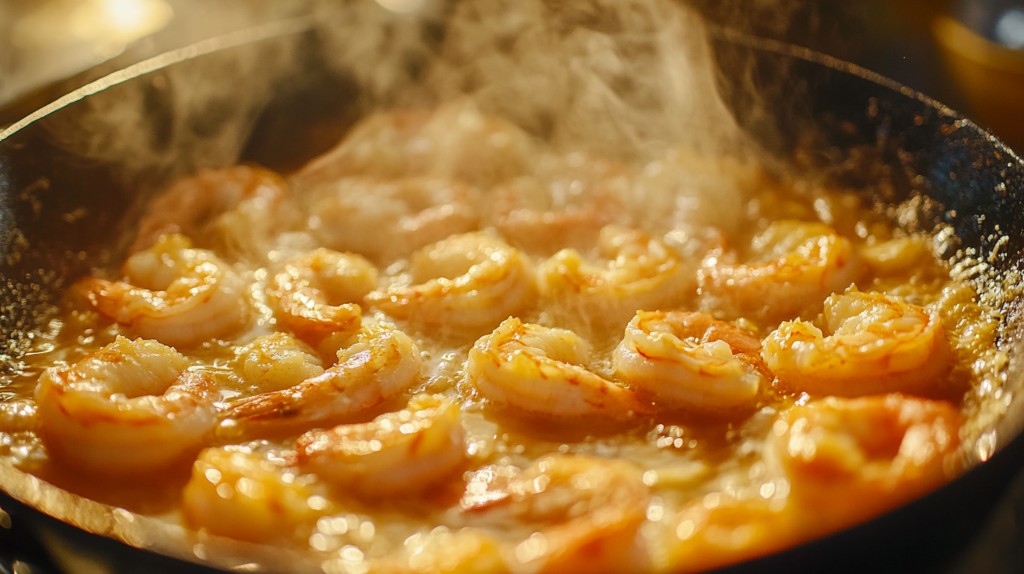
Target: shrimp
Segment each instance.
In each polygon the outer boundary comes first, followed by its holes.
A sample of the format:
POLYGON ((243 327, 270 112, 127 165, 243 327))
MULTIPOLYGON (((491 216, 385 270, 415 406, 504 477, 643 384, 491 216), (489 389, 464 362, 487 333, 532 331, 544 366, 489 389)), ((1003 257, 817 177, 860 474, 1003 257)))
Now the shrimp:
POLYGON ((432 113, 424 111, 404 111, 375 114, 360 122, 338 146, 313 161, 293 178, 297 188, 306 189, 352 175, 369 175, 386 178, 426 175, 457 179, 486 190, 498 182, 526 173, 537 153, 532 138, 519 128, 506 120, 483 114, 469 99, 462 99, 442 106, 432 113))
POLYGON ((718 257, 710 257, 698 274, 698 283, 701 292, 710 296, 712 304, 737 316, 746 314, 767 320, 789 319, 798 314, 821 308, 819 303, 829 295, 846 289, 860 276, 863 266, 851 242, 823 224, 784 220, 773 223, 752 241, 753 255, 747 263, 738 265, 725 263, 718 257))
MULTIPOLYGON (((666 522, 669 528, 655 531, 661 537, 647 542, 659 550, 659 569, 675 572, 703 572, 770 554, 804 541, 812 534, 807 527, 808 517, 794 512, 792 506, 786 504, 785 496, 772 495, 770 501, 758 496, 752 499, 735 499, 722 493, 715 493, 712 506, 706 497, 699 498, 666 522)), ((776 488, 774 481, 769 483, 774 492, 776 488)))
POLYGON ((625 323, 638 309, 658 307, 676 302, 687 297, 693 289, 693 280, 677 254, 665 244, 641 231, 610 225, 601 229, 598 244, 602 256, 607 258, 605 265, 595 265, 585 261, 579 252, 573 249, 562 250, 542 264, 538 271, 541 294, 586 321, 604 324, 625 323))
POLYGON ((391 285, 387 290, 378 290, 368 295, 366 299, 369 304, 395 317, 412 320, 418 323, 469 329, 488 328, 532 303, 535 291, 533 273, 528 260, 522 253, 499 240, 484 233, 477 232, 452 236, 425 248, 414 254, 411 260, 411 285, 402 282, 391 285))
POLYGON ((181 180, 153 200, 141 222, 136 240, 129 249, 130 254, 150 248, 164 235, 181 234, 197 237, 216 235, 229 251, 236 252, 250 249, 254 243, 269 237, 294 215, 285 181, 274 172, 255 166, 240 165, 223 169, 201 171, 195 176, 181 180))
POLYGON ((285 542, 306 537, 319 516, 325 514, 329 503, 324 495, 325 489, 313 477, 301 474, 289 466, 285 457, 260 455, 245 447, 229 446, 205 449, 193 464, 191 477, 182 494, 182 507, 186 521, 194 528, 201 528, 213 534, 258 543, 285 542))
POLYGON ((325 431, 311 431, 300 437, 296 442, 297 461, 300 468, 314 473, 326 481, 352 490, 365 497, 416 495, 452 475, 466 460, 466 435, 460 423, 460 409, 456 403, 439 395, 421 395, 414 397, 406 408, 398 412, 381 415, 369 423, 339 426, 325 431))
POLYGON ((477 191, 457 181, 434 178, 415 178, 385 181, 354 177, 343 179, 332 185, 312 192, 310 226, 322 243, 332 248, 356 252, 379 261, 390 261, 456 233, 470 232, 478 227, 477 191))
POLYGON ((959 430, 964 420, 951 403, 907 397, 898 393, 853 399, 829 398, 794 407, 778 416, 769 439, 768 459, 779 462, 791 484, 791 497, 805 509, 800 516, 813 516, 821 523, 814 530, 820 533, 858 523, 927 493, 948 481, 959 445, 959 430))
POLYGON ((597 416, 623 418, 645 412, 645 408, 629 389, 617 385, 587 370, 589 359, 589 345, 572 331, 522 323, 519 319, 512 317, 503 322, 494 332, 478 340, 470 351, 466 370, 467 376, 485 398, 496 403, 511 406, 536 415, 559 417, 597 416))
POLYGON ((82 469, 112 476, 159 471, 197 452, 217 421, 215 405, 218 395, 214 382, 205 374, 188 370, 189 361, 173 349, 157 342, 139 339, 134 341, 118 336, 114 342, 69 367, 48 369, 41 377, 35 391, 40 435, 51 452, 82 469))
POLYGON ((513 245, 531 252, 548 254, 565 247, 586 248, 594 244, 601 229, 608 224, 628 225, 631 221, 623 204, 629 190, 629 177, 625 167, 614 162, 590 158, 579 152, 562 157, 547 156, 541 161, 535 175, 518 178, 496 188, 493 192, 492 218, 496 227, 513 245))
POLYGON ((859 396, 899 391, 914 394, 926 394, 940 387, 953 366, 952 355, 938 312, 904 302, 891 296, 877 293, 862 293, 852 289, 841 295, 833 295, 826 299, 823 317, 828 335, 809 323, 798 321, 784 323, 765 339, 764 354, 765 362, 781 382, 797 390, 822 395, 859 396))
POLYGON ((75 289, 84 295, 98 312, 129 328, 140 336, 175 346, 192 346, 213 338, 229 335, 236 331, 247 321, 250 309, 244 281, 211 252, 192 248, 189 239, 180 235, 163 236, 155 246, 130 256, 122 268, 126 281, 113 282, 91 276, 76 282, 75 289))
POLYGON ((377 286, 377 271, 368 261, 357 255, 340 253, 321 248, 290 260, 285 264, 284 269, 271 280, 268 291, 277 307, 277 315, 282 325, 310 344, 316 345, 327 336, 337 332, 354 333, 361 324, 362 311, 357 302, 377 286))
POLYGON ((717 411, 752 405, 758 396, 759 388, 771 379, 760 357, 761 342, 750 332, 702 313, 640 311, 627 326, 624 339, 614 352, 617 374, 673 407, 685 407, 717 411))
POLYGON ((226 430, 244 435, 261 434, 281 434, 298 430, 302 431, 362 412, 377 406, 408 388, 419 377, 422 361, 418 347, 406 334, 384 323, 365 325, 349 339, 348 344, 337 353, 338 362, 319 376, 307 379, 290 388, 240 399, 229 407, 222 427, 226 430))
POLYGON ((643 481, 641 471, 629 463, 581 456, 556 455, 541 459, 518 475, 504 482, 491 469, 483 469, 472 476, 460 505, 473 525, 483 530, 492 525, 508 531, 511 525, 524 524, 534 531, 505 552, 512 571, 549 572, 627 572, 633 565, 631 552, 639 527, 644 520, 650 491, 643 481))
POLYGON ((275 334, 257 338, 253 342, 237 351, 240 371, 245 381, 261 392, 277 391, 290 388, 306 380, 320 375, 324 372, 320 359, 301 343, 286 333, 273 333, 275 334))

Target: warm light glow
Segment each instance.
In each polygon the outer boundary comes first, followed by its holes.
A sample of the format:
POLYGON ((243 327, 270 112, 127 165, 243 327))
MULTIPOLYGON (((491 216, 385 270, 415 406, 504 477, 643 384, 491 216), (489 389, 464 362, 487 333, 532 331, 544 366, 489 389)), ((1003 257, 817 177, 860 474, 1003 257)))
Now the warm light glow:
POLYGON ((44 4, 20 20, 16 26, 13 39, 16 46, 23 48, 53 48, 72 45, 80 42, 90 44, 99 55, 106 57, 117 55, 129 44, 163 28, 173 19, 173 9, 164 0, 88 0, 84 2, 64 0, 54 0, 44 4))
POLYGON ((425 5, 426 1, 424 0, 376 0, 379 4, 390 11, 402 13, 412 13, 417 11, 425 5))

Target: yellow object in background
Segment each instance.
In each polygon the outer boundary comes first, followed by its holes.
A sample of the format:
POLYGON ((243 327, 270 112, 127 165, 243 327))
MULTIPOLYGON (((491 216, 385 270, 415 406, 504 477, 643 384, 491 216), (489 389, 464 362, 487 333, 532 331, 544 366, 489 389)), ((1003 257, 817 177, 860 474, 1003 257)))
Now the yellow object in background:
POLYGON ((979 35, 956 20, 945 16, 937 16, 933 22, 933 32, 950 74, 972 108, 971 116, 983 125, 990 128, 1010 145, 1019 151, 1024 150, 1024 49, 1013 49, 993 42, 979 35))

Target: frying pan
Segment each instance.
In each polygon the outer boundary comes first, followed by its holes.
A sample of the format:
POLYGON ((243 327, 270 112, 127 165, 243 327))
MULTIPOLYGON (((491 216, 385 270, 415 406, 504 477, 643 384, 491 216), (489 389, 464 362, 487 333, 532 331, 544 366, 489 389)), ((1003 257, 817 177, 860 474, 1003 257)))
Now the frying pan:
MULTIPOLYGON (((287 172, 330 147, 372 104, 347 72, 323 63, 321 37, 310 21, 292 20, 211 40, 130 67, 73 92, 0 133, 0 350, 8 357, 3 368, 14 371, 52 303, 71 282, 92 267, 120 260, 125 246, 120 242, 149 197, 176 179, 199 169, 252 161, 287 172)), ((773 156, 806 169, 830 170, 832 183, 869 194, 883 206, 919 199, 917 228, 951 227, 959 241, 949 244, 948 257, 973 253, 987 264, 988 278, 1011 280, 1021 260, 1024 238, 1024 161, 990 133, 935 101, 866 70, 807 50, 719 30, 711 33, 721 93, 740 124, 773 156)), ((728 568, 724 572, 908 570, 912 565, 943 563, 975 533, 1024 458, 1024 410, 1020 299, 1008 295, 1002 303, 1005 318, 999 345, 1010 354, 1006 385, 1014 398, 990 448, 971 449, 964 457, 985 460, 936 492, 866 523, 780 553, 728 568)), ((252 545, 205 537, 149 518, 72 495, 8 465, 0 463, 0 503, 18 529, 28 528, 67 571, 144 572, 210 572, 223 569, 284 571, 309 566, 297 558, 252 545), (218 558, 208 559, 214 545, 218 558)))

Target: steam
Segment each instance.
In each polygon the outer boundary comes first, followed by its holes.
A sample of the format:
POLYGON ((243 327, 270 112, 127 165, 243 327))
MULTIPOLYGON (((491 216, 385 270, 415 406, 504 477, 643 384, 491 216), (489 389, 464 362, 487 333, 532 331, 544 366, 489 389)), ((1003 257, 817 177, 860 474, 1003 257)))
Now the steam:
POLYGON ((668 0, 588 0, 577 2, 558 2, 539 0, 477 0, 430 5, 417 17, 389 13, 374 2, 324 3, 322 11, 328 48, 325 55, 338 67, 354 75, 378 103, 408 107, 425 107, 466 94, 484 111, 505 117, 560 149, 580 149, 622 159, 653 158, 659 150, 679 146, 709 154, 742 153, 749 144, 715 89, 714 68, 702 20, 695 11, 668 0))

